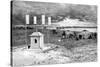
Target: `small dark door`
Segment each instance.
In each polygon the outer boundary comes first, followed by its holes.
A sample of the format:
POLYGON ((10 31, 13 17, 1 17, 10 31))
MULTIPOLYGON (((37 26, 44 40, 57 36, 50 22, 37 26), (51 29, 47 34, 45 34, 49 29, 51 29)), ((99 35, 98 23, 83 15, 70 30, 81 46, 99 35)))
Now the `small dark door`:
POLYGON ((37 39, 35 39, 35 43, 37 43, 37 39))

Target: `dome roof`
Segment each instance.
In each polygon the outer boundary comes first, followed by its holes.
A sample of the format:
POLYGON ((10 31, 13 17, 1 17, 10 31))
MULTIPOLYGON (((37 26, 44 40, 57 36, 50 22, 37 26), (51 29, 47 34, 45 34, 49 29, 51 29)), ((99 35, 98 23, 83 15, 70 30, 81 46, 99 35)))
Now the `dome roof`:
POLYGON ((43 36, 43 34, 39 32, 34 32, 29 36, 43 36))

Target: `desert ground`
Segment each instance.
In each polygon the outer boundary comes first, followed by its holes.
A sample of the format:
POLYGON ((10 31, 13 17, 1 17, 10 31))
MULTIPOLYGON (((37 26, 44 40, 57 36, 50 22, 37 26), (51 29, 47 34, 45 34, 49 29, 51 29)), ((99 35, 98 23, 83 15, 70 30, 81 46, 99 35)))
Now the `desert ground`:
POLYGON ((28 30, 27 33, 27 40, 25 36, 25 30, 21 30, 15 29, 17 30, 12 30, 13 34, 12 35, 13 40, 12 41, 12 53, 11 51, 12 57, 12 65, 16 67, 17 66, 26 66, 37 65, 41 64, 39 65, 50 64, 63 64, 67 63, 88 62, 93 62, 97 61, 97 39, 85 39, 77 40, 77 41, 73 39, 64 39, 63 41, 59 41, 59 39, 61 39, 60 33, 56 34, 54 34, 50 31, 46 30, 42 31, 44 30, 37 30, 41 32, 45 35, 44 38, 44 42, 46 47, 48 47, 48 46, 52 48, 53 49, 41 51, 40 49, 29 49, 27 48, 27 44, 25 42, 26 39, 28 42, 29 45, 30 43, 30 39, 28 35, 29 35, 35 30, 28 30), (48 33, 50 34, 47 34, 48 33))

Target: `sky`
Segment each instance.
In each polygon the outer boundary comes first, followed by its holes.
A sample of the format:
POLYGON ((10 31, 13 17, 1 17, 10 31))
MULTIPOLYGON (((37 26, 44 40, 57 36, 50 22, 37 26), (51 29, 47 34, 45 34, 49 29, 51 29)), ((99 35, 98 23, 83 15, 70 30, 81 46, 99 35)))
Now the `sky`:
POLYGON ((50 16, 54 17, 59 16, 65 16, 63 17, 69 16, 76 17, 74 18, 81 17, 85 17, 89 19, 89 21, 96 22, 97 22, 97 6, 95 5, 84 5, 80 4, 82 5, 78 4, 74 4, 60 3, 54 3, 50 2, 52 3, 48 2, 38 2, 34 1, 36 2, 32 1, 13 1, 12 6, 12 14, 15 16, 22 15, 22 17, 25 17, 26 14, 33 15, 38 15, 45 14, 46 16, 50 16))

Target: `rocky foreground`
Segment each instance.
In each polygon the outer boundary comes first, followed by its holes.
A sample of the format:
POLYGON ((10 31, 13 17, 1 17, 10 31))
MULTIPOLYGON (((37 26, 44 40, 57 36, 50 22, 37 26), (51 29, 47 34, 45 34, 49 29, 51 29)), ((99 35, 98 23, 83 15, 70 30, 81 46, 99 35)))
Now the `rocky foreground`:
POLYGON ((37 65, 41 64, 39 65, 46 64, 62 64, 66 63, 79 62, 86 62, 97 61, 97 45, 95 44, 90 44, 92 45, 88 44, 90 45, 86 45, 79 47, 78 47, 71 49, 70 50, 65 48, 64 46, 58 46, 58 47, 44 52, 39 49, 28 49, 24 47, 25 48, 18 48, 13 50, 12 54, 13 66, 28 66, 26 65, 30 66, 33 65, 37 65))

